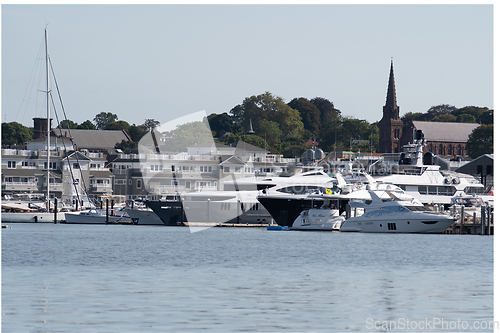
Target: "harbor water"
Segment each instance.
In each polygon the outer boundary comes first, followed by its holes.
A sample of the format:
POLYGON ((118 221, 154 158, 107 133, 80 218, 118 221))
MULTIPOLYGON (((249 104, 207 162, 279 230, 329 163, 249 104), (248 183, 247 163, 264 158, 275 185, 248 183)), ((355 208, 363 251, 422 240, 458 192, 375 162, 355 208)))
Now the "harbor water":
POLYGON ((192 234, 188 227, 103 225, 14 224, 2 230, 2 332, 227 332, 250 331, 260 332, 415 331, 492 331, 493 311, 493 237, 464 235, 377 234, 277 231, 268 231, 264 228, 212 228, 192 234))

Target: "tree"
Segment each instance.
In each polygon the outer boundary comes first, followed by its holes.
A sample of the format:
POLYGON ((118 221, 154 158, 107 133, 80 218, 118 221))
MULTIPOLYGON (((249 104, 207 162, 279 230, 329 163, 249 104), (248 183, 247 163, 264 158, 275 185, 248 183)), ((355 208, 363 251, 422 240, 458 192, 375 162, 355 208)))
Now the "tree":
POLYGON ((408 112, 402 116, 401 119, 403 122, 403 128, 406 128, 409 124, 410 122, 415 121, 424 121, 428 118, 425 117, 427 116, 422 113, 417 112, 415 113, 411 112, 408 112))
POLYGON ((117 115, 110 112, 101 112, 93 119, 97 129, 102 130, 106 129, 106 128, 110 123, 115 122, 119 119, 117 115))
POLYGON ((233 119, 227 113, 217 114, 213 113, 207 117, 208 122, 210 126, 211 131, 215 132, 215 136, 220 137, 224 135, 224 134, 228 132, 232 132, 233 128, 233 119))
POLYGON ((86 120, 86 121, 77 126, 77 129, 86 129, 95 130, 96 128, 96 127, 90 120, 86 120))
POLYGON ((259 133, 259 127, 264 120, 271 121, 278 123, 283 135, 302 136, 303 130, 303 124, 298 111, 293 109, 285 103, 281 97, 273 96, 270 92, 266 92, 263 94, 245 98, 242 104, 238 107, 233 108, 233 110, 238 109, 241 119, 241 123, 244 129, 252 120, 253 130, 259 133))
POLYGON ((458 109, 454 106, 447 104, 442 104, 440 105, 432 106, 427 112, 429 119, 431 119, 439 115, 446 114, 451 114, 452 112, 457 110, 458 109))
POLYGON ((493 124, 493 110, 489 110, 484 112, 477 118, 476 118, 479 122, 481 124, 493 124))
POLYGON ((243 118, 244 110, 242 105, 237 105, 231 109, 229 113, 230 113, 233 120, 236 124, 240 124, 241 125, 243 121, 243 118))
POLYGON ((481 125, 474 129, 470 135, 466 145, 466 148, 469 153, 469 156, 474 159, 484 154, 489 154, 493 153, 493 123, 488 125, 481 125))
POLYGON ((183 151, 187 151, 187 147, 193 145, 206 143, 213 142, 212 135, 210 130, 204 122, 198 121, 187 123, 178 126, 175 130, 171 131, 170 136, 171 138, 166 141, 165 148, 168 151, 179 152, 183 151))
POLYGON ((129 135, 132 141, 138 143, 143 136, 148 132, 148 129, 142 125, 138 125, 133 124, 129 129, 129 135))
POLYGON ((123 120, 118 120, 120 121, 115 121, 108 123, 106 127, 105 126, 105 130, 122 130, 127 132, 128 134, 130 127, 131 127, 129 123, 123 120))
POLYGON ((493 124, 493 111, 488 108, 484 107, 471 106, 467 106, 454 111, 453 114, 458 118, 463 115, 464 116, 473 116, 475 120, 472 122, 477 122, 481 124, 493 124))
POLYGON ((475 117, 473 115, 469 114, 460 114, 456 119, 457 122, 466 123, 475 123, 476 121, 475 117))
POLYGON ((59 129, 68 129, 68 128, 72 129, 76 129, 78 128, 78 124, 70 120, 65 120, 67 119, 63 120, 62 120, 57 127, 59 129))
POLYGON ((267 150, 271 151, 271 153, 276 153, 276 151, 274 151, 272 147, 270 147, 262 137, 255 135, 245 135, 243 136, 242 137, 242 141, 253 145, 261 148, 267 150))
POLYGON ((8 123, 2 123, 2 145, 10 145, 19 144, 21 145, 32 139, 32 129, 28 128, 17 122, 12 122, 8 123))
POLYGON ((327 124, 333 121, 339 121, 340 119, 340 110, 338 110, 334 108, 334 104, 332 103, 327 99, 321 97, 317 97, 310 100, 310 102, 314 104, 318 109, 319 110, 321 115, 320 117, 322 124, 327 124))
POLYGON ((431 119, 432 122, 456 122, 457 119, 458 118, 451 114, 441 114, 431 119))
POLYGON ((150 131, 152 132, 159 124, 160 126, 160 121, 159 121, 152 119, 146 119, 143 125, 142 126, 146 128, 150 131))
POLYGON ((282 136, 282 132, 279 127, 280 127, 279 124, 273 121, 266 120, 262 120, 258 128, 256 130, 256 134, 262 138, 264 138, 267 143, 271 146, 275 146, 280 143, 280 137, 282 136))
POLYGON ((131 150, 136 148, 137 147, 137 143, 132 141, 124 140, 120 141, 122 142, 116 144, 115 147, 116 149, 120 149, 125 153, 129 153, 131 150))
POLYGON ((299 112, 305 130, 310 132, 310 136, 315 137, 319 135, 319 127, 321 123, 321 113, 319 109, 310 101, 305 98, 301 97, 302 98, 295 98, 287 104, 292 108, 299 112))
POLYGON ((289 158, 300 157, 302 153, 309 149, 309 147, 307 146, 302 138, 286 137, 281 141, 281 153, 284 157, 289 158))
POLYGON ((294 137, 302 137, 304 130, 304 125, 301 119, 299 112, 285 104, 284 104, 276 111, 272 120, 279 124, 279 126, 284 135, 290 135, 294 137))

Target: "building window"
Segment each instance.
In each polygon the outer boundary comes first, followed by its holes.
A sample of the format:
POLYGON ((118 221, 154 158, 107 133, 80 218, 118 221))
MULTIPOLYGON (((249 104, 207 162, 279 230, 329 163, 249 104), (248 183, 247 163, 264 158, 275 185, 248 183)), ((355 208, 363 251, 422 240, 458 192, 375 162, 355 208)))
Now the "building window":
POLYGON ((16 167, 16 161, 8 161, 8 168, 11 169, 15 169, 16 167))
POLYGON ((142 180, 141 179, 137 179, 137 189, 141 189, 142 187, 142 180))
POLYGON ((151 165, 150 167, 151 171, 162 171, 162 165, 151 165))
POLYGON ((212 166, 200 166, 200 172, 203 173, 211 173, 212 171, 212 166))
POLYGON ((230 167, 224 166, 223 171, 225 173, 230 173, 230 167))
POLYGON ((129 185, 132 185, 132 179, 129 179, 129 183, 128 181, 129 185))

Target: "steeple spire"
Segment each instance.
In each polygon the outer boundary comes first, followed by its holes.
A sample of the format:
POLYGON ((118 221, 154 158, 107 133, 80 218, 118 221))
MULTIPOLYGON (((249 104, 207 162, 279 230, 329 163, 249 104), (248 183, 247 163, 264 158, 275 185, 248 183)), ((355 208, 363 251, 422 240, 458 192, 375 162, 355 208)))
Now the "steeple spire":
POLYGON ((250 118, 249 124, 249 128, 247 134, 250 135, 255 134, 255 131, 254 133, 251 120, 250 118))
POLYGON ((386 103, 384 107, 384 118, 393 119, 399 119, 399 107, 397 106, 396 93, 394 73, 393 63, 393 59, 391 57, 391 65, 387 92, 386 103))
POLYGON ((395 84, 393 63, 393 59, 391 57, 391 64, 388 87, 385 106, 383 108, 383 116, 378 125, 379 129, 379 151, 385 153, 394 153, 399 151, 399 140, 402 134, 403 123, 399 116, 399 106, 397 105, 395 84))

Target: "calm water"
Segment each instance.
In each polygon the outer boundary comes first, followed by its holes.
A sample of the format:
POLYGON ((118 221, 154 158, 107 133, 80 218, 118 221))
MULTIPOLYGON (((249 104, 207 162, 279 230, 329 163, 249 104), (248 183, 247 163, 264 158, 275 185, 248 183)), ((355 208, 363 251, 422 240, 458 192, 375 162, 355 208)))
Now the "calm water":
POLYGON ((404 235, 335 233, 286 231, 281 232, 241 228, 213 228, 194 233, 183 227, 94 225, 12 224, 10 229, 2 229, 2 332, 182 332, 205 331, 214 332, 257 331, 262 332, 289 331, 387 331, 383 325, 392 322, 391 331, 415 331, 418 325, 424 331, 442 331, 446 324, 451 331, 474 331, 474 323, 493 321, 493 237, 484 236, 450 235, 404 235))

